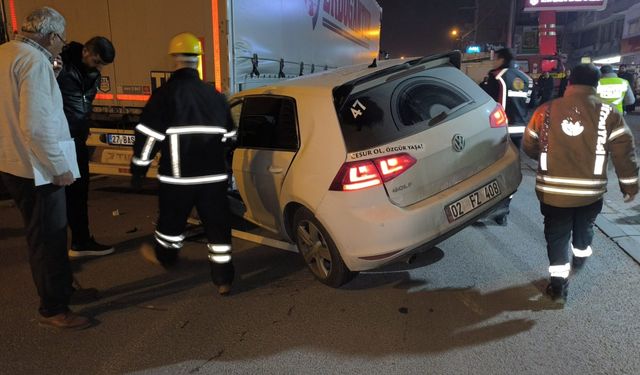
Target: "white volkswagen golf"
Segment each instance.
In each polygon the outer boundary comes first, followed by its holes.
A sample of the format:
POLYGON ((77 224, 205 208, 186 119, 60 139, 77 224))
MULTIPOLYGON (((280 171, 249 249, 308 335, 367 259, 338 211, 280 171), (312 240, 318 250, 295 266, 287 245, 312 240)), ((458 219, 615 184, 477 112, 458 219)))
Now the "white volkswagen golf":
POLYGON ((415 60, 387 60, 376 64, 341 68, 242 92, 231 98, 232 111, 238 120, 237 146, 233 155, 233 171, 238 191, 246 207, 245 218, 295 244, 306 263, 317 279, 330 286, 337 287, 349 281, 359 271, 375 268, 436 244, 472 223, 516 191, 521 179, 518 151, 509 140, 506 115, 500 106, 459 70, 460 54, 454 52, 415 60))

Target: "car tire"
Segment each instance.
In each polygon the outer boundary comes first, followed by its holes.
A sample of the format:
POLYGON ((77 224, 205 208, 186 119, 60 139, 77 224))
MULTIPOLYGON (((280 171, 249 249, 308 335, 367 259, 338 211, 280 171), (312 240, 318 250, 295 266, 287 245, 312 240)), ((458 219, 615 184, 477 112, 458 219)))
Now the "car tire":
POLYGON ((358 274, 348 269, 343 260, 334 242, 326 230, 319 222, 311 212, 305 208, 300 208, 295 212, 293 220, 293 231, 297 247, 302 258, 305 263, 314 276, 321 282, 332 287, 337 288, 353 279, 358 274))

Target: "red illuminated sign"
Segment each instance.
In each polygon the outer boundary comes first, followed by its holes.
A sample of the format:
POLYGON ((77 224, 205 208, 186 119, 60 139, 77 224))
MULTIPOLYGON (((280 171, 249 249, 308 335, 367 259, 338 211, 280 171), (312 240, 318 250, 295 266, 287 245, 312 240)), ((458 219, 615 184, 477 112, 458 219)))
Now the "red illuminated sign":
POLYGON ((607 0, 526 0, 525 2, 524 11, 572 11, 595 10, 604 10, 607 4, 607 0))

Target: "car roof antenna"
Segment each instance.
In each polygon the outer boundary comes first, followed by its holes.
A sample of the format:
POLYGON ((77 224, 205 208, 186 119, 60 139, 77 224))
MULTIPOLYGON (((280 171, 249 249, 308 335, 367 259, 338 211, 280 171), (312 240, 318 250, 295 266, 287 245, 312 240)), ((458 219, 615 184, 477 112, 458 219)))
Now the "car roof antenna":
POLYGON ((373 68, 377 67, 377 58, 374 58, 372 62, 368 67, 369 68, 373 68))

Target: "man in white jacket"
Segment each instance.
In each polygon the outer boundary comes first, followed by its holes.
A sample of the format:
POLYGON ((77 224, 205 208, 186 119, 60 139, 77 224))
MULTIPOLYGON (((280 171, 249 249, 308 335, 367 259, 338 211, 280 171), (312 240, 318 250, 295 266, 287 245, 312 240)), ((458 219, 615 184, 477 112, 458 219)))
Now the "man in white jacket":
POLYGON ((59 328, 76 329, 90 326, 89 320, 70 311, 68 307, 70 297, 73 292, 71 270, 67 253, 67 229, 64 187, 75 181, 71 170, 76 169, 65 157, 60 143, 71 139, 63 109, 61 94, 56 81, 52 63, 64 47, 65 23, 63 16, 52 8, 44 7, 35 10, 26 17, 19 35, 13 40, 0 46, 0 142, 0 177, 21 212, 25 224, 31 270, 40 299, 40 324, 59 328), (52 183, 36 186, 34 181, 34 172, 41 175, 52 183))

